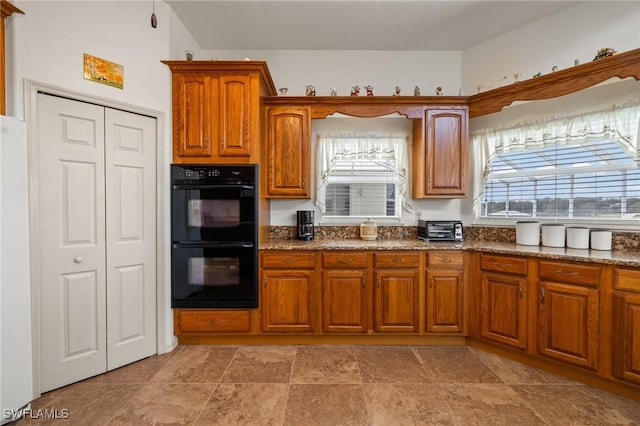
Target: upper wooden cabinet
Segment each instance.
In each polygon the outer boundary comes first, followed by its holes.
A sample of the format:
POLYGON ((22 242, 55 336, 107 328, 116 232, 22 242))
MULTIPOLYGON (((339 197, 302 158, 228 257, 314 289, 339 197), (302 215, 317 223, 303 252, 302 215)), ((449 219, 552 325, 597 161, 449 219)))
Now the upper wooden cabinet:
POLYGON ((468 144, 468 108, 464 106, 444 107, 426 108, 424 112, 424 120, 414 120, 412 153, 413 169, 412 173, 413 181, 413 198, 465 198, 467 194, 468 144))
POLYGON ((267 198, 311 198, 311 179, 310 175, 311 165, 311 147, 310 134, 311 128, 310 111, 309 107, 283 106, 272 106, 267 108, 267 153, 266 157, 267 181, 267 198))
POLYGON ((275 88, 265 62, 247 61, 162 61, 172 70, 173 162, 178 163, 257 163, 259 160, 261 97, 275 94, 275 88))

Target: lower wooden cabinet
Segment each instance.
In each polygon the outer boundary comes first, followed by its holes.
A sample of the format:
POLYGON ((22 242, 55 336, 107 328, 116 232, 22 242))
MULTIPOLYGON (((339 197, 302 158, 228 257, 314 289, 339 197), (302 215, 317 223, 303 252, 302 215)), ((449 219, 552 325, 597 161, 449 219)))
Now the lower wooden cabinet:
POLYGON ((216 333, 221 334, 231 333, 238 334, 247 334, 252 332, 251 310, 219 309, 174 309, 174 331, 176 335, 187 335, 192 334, 199 335, 216 333))
POLYGON ((616 268, 614 275, 614 282, 615 292, 613 296, 613 375, 617 378, 640 385, 640 270, 633 270, 625 268, 616 268))
POLYGON ((527 296, 528 282, 526 277, 528 264, 527 259, 512 256, 490 255, 481 254, 480 259, 480 265, 481 269, 480 280, 481 291, 480 306, 481 317, 480 332, 481 337, 496 342, 520 349, 528 349, 528 300, 527 296))
POLYGON ((261 262, 262 268, 261 272, 260 307, 262 323, 262 331, 266 333, 277 332, 312 333, 316 331, 316 303, 315 254, 311 252, 272 252, 262 253, 261 262))
POLYGON ((453 333, 460 334, 465 332, 465 322, 464 297, 465 293, 464 266, 465 254, 461 252, 434 252, 427 254, 426 285, 425 328, 426 333, 453 333))
POLYGON ((326 333, 363 333, 367 331, 370 306, 369 302, 371 293, 371 287, 367 282, 368 254, 360 252, 333 252, 331 253, 322 253, 322 330, 326 333))
POLYGON ((400 252, 381 253, 375 252, 374 257, 374 307, 373 311, 374 317, 374 332, 409 333, 417 333, 419 329, 419 277, 420 253, 400 252))
POLYGON ((597 369, 597 363, 599 335, 599 287, 600 267, 596 265, 580 265, 563 262, 555 262, 539 261, 538 303, 539 330, 538 337, 538 352, 543 355, 586 368, 597 369), (582 285, 575 285, 578 281, 582 285))

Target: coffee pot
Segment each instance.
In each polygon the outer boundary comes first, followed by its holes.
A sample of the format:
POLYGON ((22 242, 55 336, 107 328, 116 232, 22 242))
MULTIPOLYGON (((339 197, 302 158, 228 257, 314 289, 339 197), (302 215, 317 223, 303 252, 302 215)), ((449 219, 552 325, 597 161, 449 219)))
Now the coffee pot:
POLYGON ((297 211, 297 240, 309 241, 314 239, 314 211, 297 211))

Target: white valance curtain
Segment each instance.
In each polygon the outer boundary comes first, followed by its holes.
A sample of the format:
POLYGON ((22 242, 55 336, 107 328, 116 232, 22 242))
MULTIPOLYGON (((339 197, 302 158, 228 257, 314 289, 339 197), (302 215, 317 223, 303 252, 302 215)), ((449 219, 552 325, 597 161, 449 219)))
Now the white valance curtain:
POLYGON ((548 117, 531 122, 519 123, 506 126, 479 130, 472 133, 472 144, 474 151, 475 170, 482 172, 482 179, 475 179, 475 192, 477 198, 481 195, 485 180, 489 171, 489 166, 495 155, 501 152, 530 149, 540 147, 561 145, 591 140, 608 139, 617 141, 636 161, 640 161, 639 131, 640 119, 640 100, 619 106, 613 106, 607 109, 571 115, 548 117))
MULTIPOLYGON (((404 207, 407 203, 407 185, 408 165, 407 140, 408 134, 352 134, 348 133, 328 134, 318 134, 317 138, 316 191, 316 205, 325 213, 325 207, 324 203, 326 188, 330 182, 330 178, 337 173, 336 166, 337 162, 365 160, 374 161, 383 161, 386 165, 391 167, 397 180, 397 188, 404 207)), ((358 176, 354 176, 355 183, 358 176)))

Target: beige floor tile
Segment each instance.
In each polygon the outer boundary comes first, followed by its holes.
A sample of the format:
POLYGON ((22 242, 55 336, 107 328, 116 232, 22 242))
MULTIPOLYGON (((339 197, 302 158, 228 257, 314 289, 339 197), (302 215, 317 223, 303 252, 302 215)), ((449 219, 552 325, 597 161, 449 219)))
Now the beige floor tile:
POLYGON ((294 384, 290 385, 288 401, 283 425, 288 426, 300 426, 304 425, 317 426, 366 425, 367 421, 366 407, 363 392, 361 385, 339 384, 294 384))
POLYGON ((526 399, 539 415, 550 424, 583 426, 592 425, 625 425, 632 424, 631 419, 625 417, 591 392, 583 385, 569 385, 547 384, 545 385, 512 385, 513 389, 526 399))
POLYGON ((543 419, 534 412, 528 403, 517 393, 506 384, 468 383, 446 383, 437 385, 445 391, 444 395, 455 417, 455 424, 470 426, 482 425, 493 426, 533 425, 538 426, 546 424, 543 419))
POLYGON ((107 384, 84 381, 44 394, 32 403, 31 410, 18 424, 57 424, 84 425, 106 425, 119 409, 125 404, 141 389, 143 385, 121 384, 107 384))
POLYGON ((413 349, 416 354, 427 374, 433 382, 456 383, 500 383, 501 381, 479 358, 466 347, 439 346, 433 346, 429 347, 417 347, 413 349))
POLYGON ((193 424, 212 394, 217 384, 172 384, 152 383, 143 386, 116 414, 108 424, 114 425, 154 425, 158 424, 167 425, 184 425, 193 424))
POLYGON ((220 384, 217 388, 197 420, 195 425, 219 425, 224 426, 235 425, 282 425, 287 400, 288 384, 280 383, 252 383, 250 384, 220 384))
POLYGON ((240 347, 238 351, 221 380, 224 383, 289 383, 291 376, 291 371, 296 349, 294 346, 249 346, 245 347, 240 347))
MULTIPOLYGON (((635 425, 640 425, 640 400, 631 400, 606 391, 590 387, 586 387, 586 390, 599 398, 618 412, 630 420, 635 425)), ((637 396, 640 399, 640 391, 637 396)))
POLYGON ((363 383, 425 383, 431 381, 425 372, 417 358, 409 347, 395 347, 355 347, 355 352, 361 379, 363 383))
POLYGON ((88 380, 102 383, 148 383, 158 371, 170 361, 174 354, 172 351, 171 353, 147 358, 97 376, 88 380))
POLYGON ((440 390, 435 384, 363 384, 367 407, 369 424, 373 426, 387 426, 392 425, 396 426, 413 425, 453 425, 453 415, 440 390))
POLYGON ((301 346, 297 348, 291 381, 291 383, 300 383, 313 384, 311 383, 326 384, 332 383, 341 384, 360 384, 360 378, 356 358, 352 347, 314 346, 301 346))
POLYGON ((560 376, 537 369, 521 363, 473 348, 468 349, 477 356, 480 360, 504 382, 510 384, 536 384, 552 383, 575 384, 575 382, 560 376))
POLYGON ((238 348, 231 346, 208 346, 188 345, 179 347, 176 353, 158 373, 152 378, 152 382, 159 383, 217 383, 229 365, 238 348))

